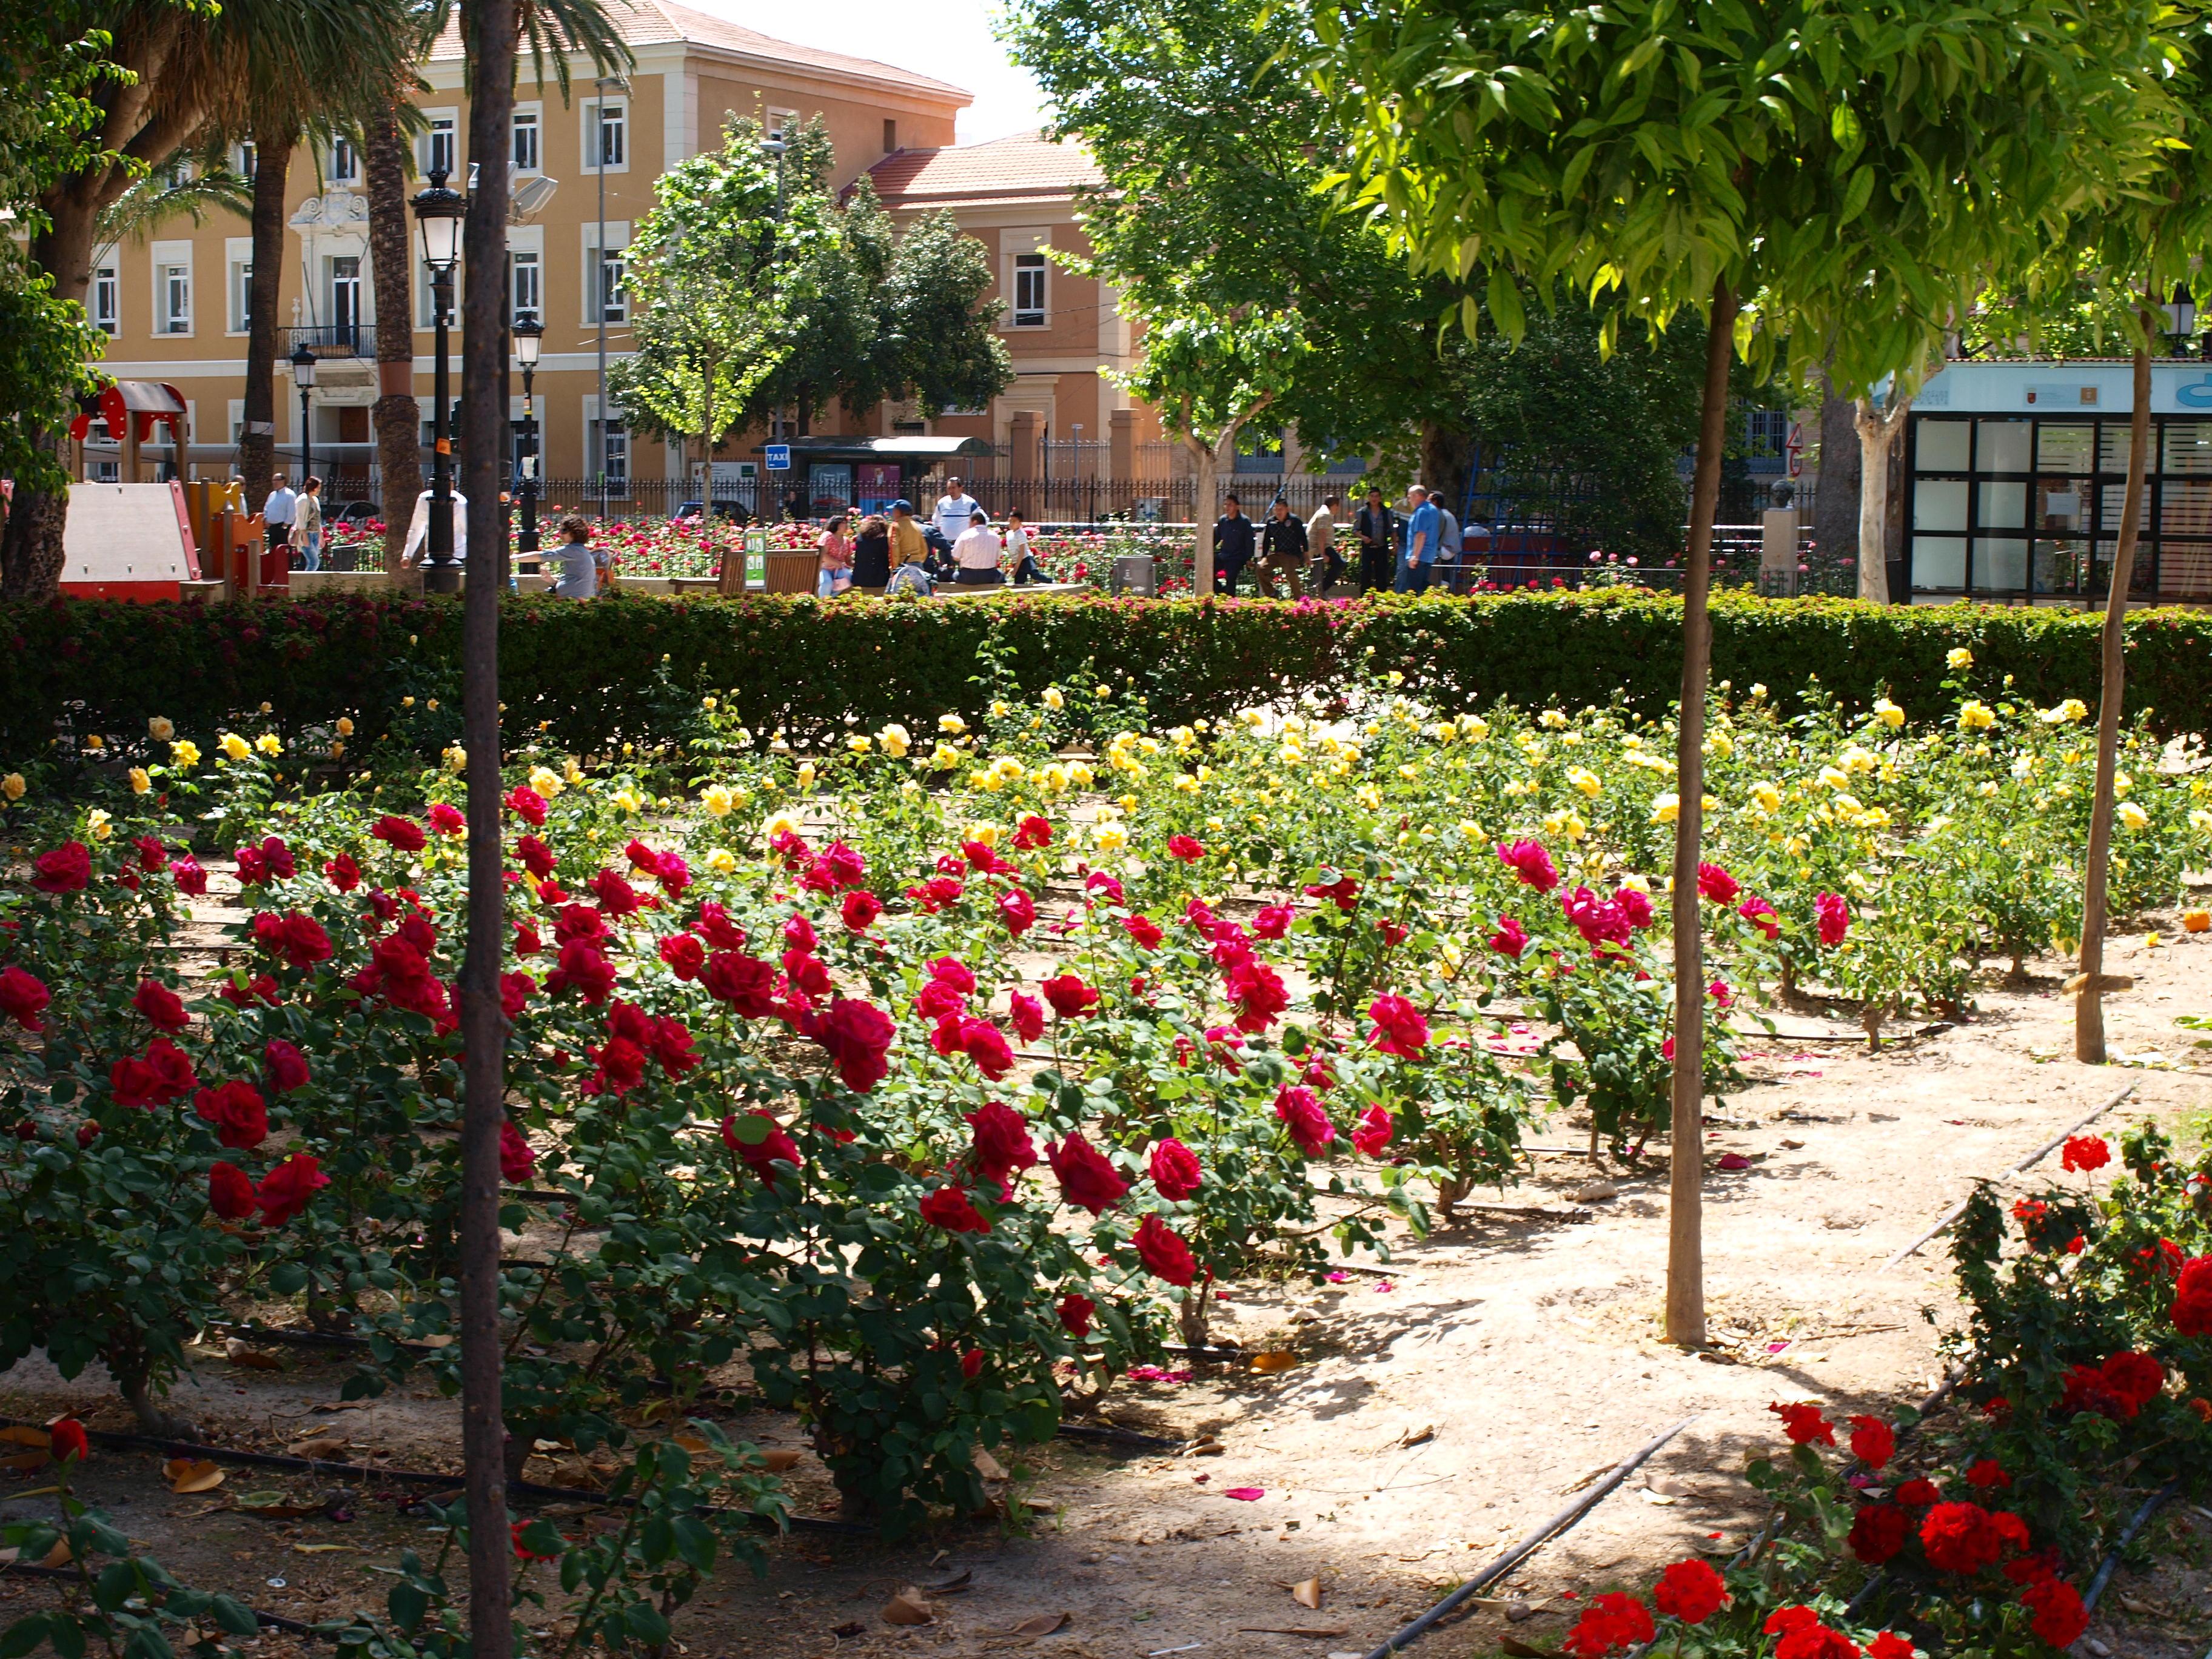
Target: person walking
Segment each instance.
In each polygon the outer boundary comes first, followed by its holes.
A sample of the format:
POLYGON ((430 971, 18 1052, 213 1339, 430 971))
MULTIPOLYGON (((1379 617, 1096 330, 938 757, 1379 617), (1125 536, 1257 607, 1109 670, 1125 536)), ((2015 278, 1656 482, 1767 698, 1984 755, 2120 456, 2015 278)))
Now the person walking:
POLYGON ((948 545, 955 544, 970 526, 975 514, 981 510, 980 503, 965 493, 962 480, 956 476, 946 478, 945 494, 937 500, 933 515, 936 527, 948 545))
MULTIPOLYGON (((426 552, 432 492, 427 489, 418 495, 402 554, 402 568, 413 568, 426 552)), ((467 501, 457 489, 451 494, 454 565, 465 565, 467 553, 467 501)))
POLYGON ((1294 601, 1303 598, 1303 574, 1308 561, 1309 544, 1306 525, 1291 514, 1286 499, 1279 495, 1271 504, 1270 515, 1261 532, 1261 556, 1256 579, 1264 597, 1279 599, 1274 580, 1279 575, 1286 576, 1290 586, 1290 596, 1294 601))
POLYGON ((852 587, 854 557, 853 544, 844 533, 848 519, 842 511, 832 517, 818 538, 817 544, 818 559, 817 598, 829 599, 852 587))
POLYGON ((1425 487, 1416 483, 1408 489, 1408 508, 1403 556, 1398 567, 1393 584, 1394 592, 1419 593, 1427 592, 1442 540, 1441 513, 1425 487))
POLYGON ((262 510, 265 546, 290 545, 292 527, 295 519, 297 498, 288 480, 279 474, 262 510))
POLYGON ((1325 496, 1322 505, 1307 521, 1306 531, 1310 556, 1318 565, 1313 580, 1317 597, 1326 597, 1331 586, 1343 575, 1346 564, 1335 548, 1336 514, 1342 504, 1340 496, 1333 493, 1325 496))
POLYGON ((870 514, 861 520, 854 541, 851 586, 871 591, 879 591, 887 586, 890 577, 890 536, 889 525, 881 515, 870 514))
POLYGON ((956 584, 965 586, 995 586, 1004 584, 1001 566, 1005 549, 1001 538, 990 526, 987 514, 978 507, 971 515, 969 524, 956 541, 954 550, 956 584))
POLYGON ((558 527, 564 541, 551 561, 556 580, 551 592, 556 597, 580 599, 593 599, 599 593, 599 562, 591 544, 591 525, 582 515, 571 514, 562 518, 558 527))
POLYGON ((1237 576, 1253 559, 1257 535, 1254 522, 1242 514, 1240 498, 1232 492, 1225 497, 1225 511, 1212 529, 1216 592, 1234 595, 1237 576))
POLYGON ((310 475, 303 482, 302 490, 296 499, 294 520, 289 538, 291 548, 300 556, 297 568, 308 572, 319 571, 323 526, 319 492, 322 482, 319 476, 310 475))
POLYGON ((1357 514, 1354 527, 1360 546, 1360 562, 1358 582, 1358 591, 1364 593, 1391 587, 1401 521, 1386 502, 1380 488, 1370 488, 1365 503, 1357 514))
POLYGON ((1034 538, 1018 514, 1009 514, 1004 535, 1005 565, 1012 567, 1012 581, 1018 586, 1049 582, 1050 578, 1033 551, 1034 538))

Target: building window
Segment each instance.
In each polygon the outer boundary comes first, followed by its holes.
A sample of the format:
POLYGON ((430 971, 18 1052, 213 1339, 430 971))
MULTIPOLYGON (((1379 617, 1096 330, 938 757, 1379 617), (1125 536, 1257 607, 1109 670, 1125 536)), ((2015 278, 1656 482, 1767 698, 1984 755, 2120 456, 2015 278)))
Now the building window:
POLYGON ((358 350, 356 334, 362 319, 363 292, 360 256, 334 256, 329 260, 330 283, 330 316, 336 342, 350 343, 358 350))
POLYGON ((627 489, 629 459, 629 439, 624 421, 617 416, 604 422, 595 419, 589 422, 592 453, 586 456, 587 466, 595 459, 600 441, 605 443, 605 469, 606 482, 611 489, 627 489))
POLYGON ((1015 327, 1043 327, 1047 320, 1047 261, 1043 252, 1017 253, 1014 262, 1014 289, 1012 321, 1015 327))
POLYGON ((534 173, 541 170, 539 112, 534 109, 515 111, 512 131, 512 154, 514 167, 518 173, 534 173))
POLYGON ((174 336, 188 335, 191 331, 191 267, 188 263, 166 263, 156 268, 159 333, 174 336))
POLYGON ((245 333, 250 329, 252 266, 250 262, 234 262, 230 265, 229 295, 229 330, 234 333, 245 333))
POLYGON ((791 137, 799 119, 797 112, 790 109, 769 108, 765 112, 763 131, 765 138, 780 142, 787 140, 791 137))
POLYGON ((256 145, 251 142, 241 142, 234 148, 232 155, 232 169, 240 177, 250 181, 255 177, 258 166, 256 145))
POLYGON ((94 270, 92 286, 91 320, 95 326, 112 337, 119 336, 119 292, 118 274, 115 265, 112 263, 100 265, 94 270))
POLYGON ((586 171, 627 171, 627 105, 620 100, 586 102, 584 117, 585 150, 584 165, 586 171))
POLYGON ((434 114, 428 116, 428 127, 422 142, 422 159, 425 173, 442 172, 450 180, 457 167, 457 116, 452 113, 434 114))
POLYGON ((359 183, 361 167, 358 151, 350 139, 339 137, 331 142, 329 151, 327 180, 328 184, 350 185, 359 183))
MULTIPOLYGON (((586 252, 586 325, 597 326, 599 323, 621 324, 628 321, 627 298, 623 288, 627 246, 611 246, 603 249, 587 246, 586 252)), ((597 227, 586 227, 587 235, 597 227)))
POLYGON ((896 119, 886 118, 883 123, 883 149, 886 154, 896 151, 899 147, 896 119))
POLYGON ((1746 413, 1743 441, 1745 457, 1751 472, 1761 475, 1778 473, 1784 470, 1787 451, 1786 447, 1791 422, 1788 411, 1755 409, 1746 413))
POLYGON ((542 320, 541 257, 536 251, 510 251, 509 258, 511 274, 510 294, 511 315, 518 317, 525 313, 539 313, 542 320))

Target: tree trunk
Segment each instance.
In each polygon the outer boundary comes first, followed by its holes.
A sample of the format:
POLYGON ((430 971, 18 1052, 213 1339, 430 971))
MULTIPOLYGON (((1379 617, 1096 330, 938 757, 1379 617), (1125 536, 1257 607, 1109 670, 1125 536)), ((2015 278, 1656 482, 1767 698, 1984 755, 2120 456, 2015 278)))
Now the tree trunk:
POLYGON ((1708 598, 1711 550, 1727 434, 1729 383, 1738 298, 1724 279, 1716 282, 1708 325, 1707 359, 1683 582, 1683 660, 1677 752, 1678 805, 1671 908, 1675 994, 1671 1129, 1670 1228, 1665 1337, 1674 1344, 1698 1346, 1705 1340, 1702 1261, 1703 1082, 1702 1054, 1705 994, 1702 967, 1702 921, 1698 878, 1701 848, 1703 744, 1711 642, 1708 598))
POLYGON ((1823 556, 1835 556, 1857 545, 1861 497, 1861 441, 1856 433, 1855 402, 1838 396, 1825 386, 1820 412, 1820 459, 1813 527, 1814 544, 1823 556))
POLYGON ((1893 396, 1888 410, 1877 411, 1870 398, 1859 399, 1853 414, 1860 443, 1858 535, 1859 562, 1859 597, 1881 605, 1889 603, 1887 562, 1890 460, 1893 441, 1902 428, 1912 400, 1893 396))
POLYGON ((1191 452, 1194 465, 1193 519, 1194 529, 1193 597, 1204 598, 1213 594, 1215 584, 1215 569, 1212 538, 1213 523, 1217 516, 1218 470, 1215 448, 1194 435, 1185 434, 1183 441, 1191 452))
MULTIPOLYGON (((2108 876, 2112 823, 2115 816, 2117 760, 2124 688, 2124 633, 2127 596, 2131 586, 2140 521, 2142 515, 2150 434, 2150 361, 2147 345, 2137 345, 2133 362, 2130 452, 2120 531, 2108 587, 2101 639, 2101 678, 2094 794, 2087 859, 2075 1020, 2075 1054, 2081 1063, 2101 1066, 2107 1058, 2102 1007, 2104 938, 2108 921, 2108 876)), ((2147 336, 2156 320, 2146 311, 2142 323, 2147 336)))
POLYGON ((1457 517, 1464 517, 1468 487, 1468 434, 1435 422, 1424 422, 1421 439, 1421 477, 1440 507, 1447 507, 1457 517))
POLYGON ((380 507, 386 526, 386 568, 397 572, 416 501, 422 489, 420 406, 413 390, 413 303, 410 277, 414 255, 405 188, 406 150, 393 108, 388 106, 367 128, 365 150, 372 277, 376 312, 375 345, 380 395, 372 409, 380 475, 380 507))
POLYGON ((254 129, 256 165, 251 222, 252 259, 241 429, 238 460, 248 514, 258 510, 271 491, 275 470, 275 367, 276 362, 279 283, 286 252, 286 194, 290 159, 300 136, 296 131, 266 132, 254 129))
MULTIPOLYGON (((0 600, 42 601, 56 598, 64 562, 64 535, 68 504, 67 493, 17 488, 9 501, 4 528, 0 528, 0 600)), ((31 264, 52 276, 55 298, 85 302, 88 290, 100 203, 95 191, 64 193, 46 204, 51 222, 46 231, 31 238, 31 264)), ((52 432, 40 438, 51 454, 60 454, 64 434, 52 432)))
POLYGON ((505 326, 508 174, 504 161, 513 112, 518 0, 466 0, 462 10, 467 52, 476 71, 468 151, 484 161, 470 201, 464 233, 462 445, 469 546, 463 625, 463 710, 469 877, 467 938, 460 987, 464 1090, 461 1296, 464 1452, 468 1507, 471 1653, 477 1659, 511 1659, 513 1636, 500 1332, 499 1148, 504 1115, 503 1048, 508 1032, 497 983, 505 940, 497 648, 506 522, 498 486, 504 458, 508 382, 505 326))

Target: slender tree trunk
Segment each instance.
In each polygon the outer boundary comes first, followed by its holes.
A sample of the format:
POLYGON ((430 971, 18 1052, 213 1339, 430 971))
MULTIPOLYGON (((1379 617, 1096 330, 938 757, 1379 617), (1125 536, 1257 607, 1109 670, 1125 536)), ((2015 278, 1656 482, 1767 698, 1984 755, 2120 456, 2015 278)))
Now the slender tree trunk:
POLYGON ((1911 404, 1910 398, 1894 398, 1889 409, 1878 411, 1869 398, 1860 398, 1854 408, 1854 420, 1860 442, 1858 538, 1859 559, 1859 598, 1880 604, 1889 603, 1887 556, 1890 459, 1893 445, 1911 404))
POLYGON ((1185 434, 1183 441, 1191 453, 1194 465, 1193 514, 1194 532, 1193 596, 1203 599, 1213 594, 1215 584, 1214 555, 1212 541, 1212 526, 1217 515, 1218 468, 1215 448, 1194 435, 1185 434))
POLYGON ((239 461, 248 513, 257 510, 271 491, 275 472, 275 368, 277 354, 279 283, 286 250, 286 196, 290 159, 300 136, 296 131, 264 132, 256 128, 252 219, 252 269, 249 295, 249 323, 239 461))
POLYGON ((367 127, 365 148, 372 277, 376 309, 375 346, 380 394, 372 410, 380 473, 380 507, 386 526, 386 568, 397 572, 416 501, 423 488, 421 459, 421 410, 413 389, 414 340, 411 271, 415 257, 408 218, 405 142, 400 132, 394 106, 389 106, 367 127))
POLYGON ((1672 890, 1672 932, 1675 991, 1671 1129, 1670 1228, 1666 1313, 1666 1340, 1685 1346, 1705 1341, 1702 1245, 1704 979, 1698 866, 1701 851, 1703 744, 1711 644, 1708 602, 1711 548, 1719 493, 1737 297, 1724 279, 1717 281, 1709 318, 1706 367, 1684 573, 1683 659, 1677 754, 1678 810, 1672 890))
POLYGON ((469 875, 467 941, 460 985, 464 1079, 461 1304, 465 1463, 470 1529, 470 1630, 473 1659, 508 1659, 513 1651, 511 1597, 512 1550, 507 1514, 499 1309, 499 1146, 505 1110, 503 1052, 508 1028, 501 1006, 498 977, 505 940, 497 650, 506 521, 499 491, 507 407, 505 317, 508 178, 505 161, 513 110, 518 0, 465 0, 462 13, 468 57, 476 68, 468 153, 483 160, 464 227, 462 440, 469 549, 463 629, 463 708, 469 875))
POLYGON ((1856 545, 1862 503, 1862 443, 1856 428, 1856 405, 1853 400, 1837 396, 1824 380, 1820 416, 1820 465, 1813 519, 1814 541, 1824 557, 1833 557, 1856 545))
MULTIPOLYGON (((2102 1006, 2104 938, 2108 922, 2108 878, 2112 823, 2116 809, 2116 774, 2124 686, 2124 634, 2127 597, 2130 588, 2144 499, 2150 434, 2150 360, 2147 345, 2137 345, 2133 362, 2130 452, 2120 531, 2108 587, 2101 639, 2101 678, 2094 794, 2085 872, 2085 888, 2076 995, 2075 1054, 2081 1063, 2101 1066, 2107 1059, 2102 1006)), ((2156 320, 2147 311, 2142 322, 2147 336, 2156 320)))

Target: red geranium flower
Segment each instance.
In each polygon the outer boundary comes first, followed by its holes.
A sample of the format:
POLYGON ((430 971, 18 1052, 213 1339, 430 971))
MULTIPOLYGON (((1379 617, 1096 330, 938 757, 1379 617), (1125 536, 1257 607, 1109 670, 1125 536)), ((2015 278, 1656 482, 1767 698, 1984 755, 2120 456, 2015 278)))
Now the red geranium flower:
POLYGON ((1923 1547, 1929 1564, 1942 1571, 1970 1576, 1996 1564, 2002 1553, 2004 1540, 1987 1511, 1970 1502, 1940 1503, 1930 1509, 1920 1526, 1923 1547))
POLYGON ((2021 1596, 2022 1604, 2035 1612, 2032 1627, 2039 1638, 2062 1652, 2070 1648, 2083 1634, 2089 1619, 2080 1594, 2063 1581, 2052 1576, 2028 1587, 2021 1596))
POLYGON ((2178 1271, 2175 1298, 2171 1310, 2171 1319, 2178 1334, 2191 1336, 2212 1335, 2212 1255, 2189 1259, 2180 1263, 2178 1271))
POLYGON ((1849 1443, 1853 1454, 1869 1471, 1878 1472, 1892 1459, 1895 1450, 1895 1436, 1891 1425, 1878 1419, 1862 1414, 1850 1417, 1848 1420, 1851 1430, 1849 1443))
POLYGON ((1987 1490, 2008 1488, 2012 1484, 2011 1477, 1995 1459, 1983 1458, 1974 1462, 1966 1472, 1966 1478, 1969 1485, 1978 1489, 1987 1490))
POLYGON ((1916 1650, 1910 1638, 1884 1630, 1875 1635, 1869 1645, 1868 1652, 1871 1659, 1914 1659, 1916 1650))
POLYGON ((1923 1478, 1916 1478, 1899 1485, 1893 1495, 1894 1501, 1900 1504, 1913 1508, 1926 1508, 1939 1502, 1940 1492, 1934 1483, 1923 1478))
POLYGON ((1654 1641, 1656 1631, 1649 1610, 1637 1598, 1616 1592, 1595 1597, 1560 1644, 1563 1650, 1583 1659, 1601 1659, 1611 1651, 1654 1641))
POLYGON ((1776 1401, 1768 1408, 1783 1419, 1785 1432, 1793 1445, 1801 1445, 1816 1443, 1835 1446, 1834 1425, 1825 1418, 1820 1406, 1812 1402, 1802 1402, 1785 1405, 1776 1401))
POLYGON ((1652 1599, 1658 1611, 1692 1625, 1701 1624, 1726 1604, 1729 1598, 1723 1578, 1711 1565, 1700 1559, 1692 1559, 1675 1563, 1665 1570, 1655 1588, 1652 1599))
POLYGON ((2069 1138, 2065 1141, 2062 1158, 2063 1168, 2069 1171, 2091 1171, 2109 1164, 2111 1156, 2108 1143, 2100 1136, 2088 1135, 2069 1138))
POLYGON ((1911 1528, 1911 1517, 1905 1510, 1893 1504, 1875 1504, 1859 1508, 1846 1542, 1855 1555, 1863 1563, 1875 1566, 1888 1560, 1902 1549, 1911 1528))
POLYGON ((1133 1241, 1140 1259, 1150 1272, 1174 1286, 1188 1286, 1197 1277, 1197 1264, 1186 1242, 1164 1222, 1157 1213, 1147 1213, 1140 1224, 1133 1241))

